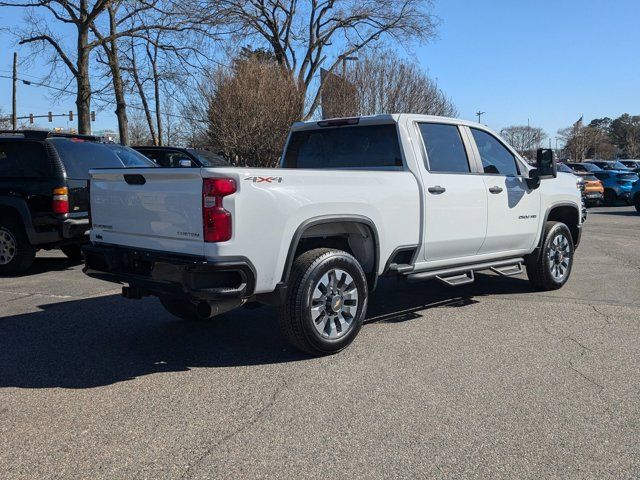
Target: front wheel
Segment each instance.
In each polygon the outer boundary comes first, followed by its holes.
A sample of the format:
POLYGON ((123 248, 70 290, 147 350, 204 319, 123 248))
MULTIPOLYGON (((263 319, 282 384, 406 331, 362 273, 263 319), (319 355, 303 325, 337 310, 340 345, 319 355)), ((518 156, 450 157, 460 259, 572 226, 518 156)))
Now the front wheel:
POLYGON ((560 222, 546 222, 541 250, 536 258, 532 257, 527 259, 526 266, 527 274, 532 285, 536 290, 546 291, 559 289, 568 281, 572 268, 574 253, 574 246, 571 233, 567 226, 560 222))
POLYGON ((304 253, 295 260, 292 270, 286 300, 279 313, 279 323, 286 338, 297 348, 312 355, 324 355, 336 353, 347 347, 354 339, 361 329, 366 313, 368 298, 368 289, 365 275, 359 262, 347 252, 326 248, 318 248, 304 253))

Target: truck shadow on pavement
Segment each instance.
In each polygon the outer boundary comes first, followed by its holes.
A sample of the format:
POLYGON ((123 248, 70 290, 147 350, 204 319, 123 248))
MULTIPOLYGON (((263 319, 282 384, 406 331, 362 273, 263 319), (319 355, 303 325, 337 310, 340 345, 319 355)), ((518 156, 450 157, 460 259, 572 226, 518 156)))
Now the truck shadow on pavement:
POLYGON ((70 270, 83 262, 78 261, 74 261, 64 257, 36 257, 36 258, 32 266, 26 271, 18 274, 10 275, 4 275, 0 276, 0 279, 7 279, 32 276, 49 272, 70 270))
MULTIPOLYGON (((176 319, 166 312, 155 298, 132 301, 111 295, 42 305, 40 311, 0 318, 0 387, 37 388, 90 388, 112 384, 159 372, 177 372, 199 367, 245 366, 299 361, 310 358, 289 347, 279 334, 275 308, 242 309, 206 322, 186 322, 176 319)), ((411 284, 398 284, 393 280, 382 281, 371 299, 366 324, 387 322, 420 321, 418 312, 431 308, 460 307, 478 302, 473 297, 530 292, 529 283, 524 279, 478 275, 476 283, 467 287, 449 288, 434 282, 411 284)))

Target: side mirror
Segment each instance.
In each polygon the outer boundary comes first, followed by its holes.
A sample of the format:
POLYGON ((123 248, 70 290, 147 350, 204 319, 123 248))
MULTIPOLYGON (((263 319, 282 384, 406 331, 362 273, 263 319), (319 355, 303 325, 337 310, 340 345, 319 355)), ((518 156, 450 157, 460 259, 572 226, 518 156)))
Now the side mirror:
POLYGON ((526 182, 529 189, 534 190, 540 187, 540 180, 539 173, 536 167, 529 170, 529 178, 526 179, 526 182))
POLYGON ((180 160, 179 161, 179 166, 182 167, 191 167, 192 165, 192 164, 191 160, 187 159, 182 159, 180 160))
POLYGON ((540 179, 545 178, 557 178, 557 167, 552 149, 537 149, 537 157, 536 166, 537 174, 540 179))

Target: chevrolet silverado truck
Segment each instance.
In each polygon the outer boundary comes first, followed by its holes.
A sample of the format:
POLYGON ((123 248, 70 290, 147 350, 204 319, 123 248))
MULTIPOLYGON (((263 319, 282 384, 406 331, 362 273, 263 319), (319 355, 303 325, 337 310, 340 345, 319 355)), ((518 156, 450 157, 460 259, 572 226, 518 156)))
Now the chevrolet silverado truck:
POLYGON ((251 302, 278 305, 282 334, 297 348, 315 355, 336 353, 351 343, 362 327, 368 300, 381 276, 396 276, 409 281, 436 279, 450 286, 472 283, 476 271, 491 270, 502 275, 517 275, 525 270, 535 290, 559 289, 569 279, 583 221, 581 194, 573 174, 557 173, 551 150, 540 150, 536 167, 529 166, 515 150, 484 125, 454 119, 410 114, 397 114, 296 123, 290 130, 279 169, 225 167, 190 169, 92 169, 90 186, 91 244, 85 247, 85 274, 123 284, 124 297, 157 296, 168 312, 183 319, 208 318, 251 302))

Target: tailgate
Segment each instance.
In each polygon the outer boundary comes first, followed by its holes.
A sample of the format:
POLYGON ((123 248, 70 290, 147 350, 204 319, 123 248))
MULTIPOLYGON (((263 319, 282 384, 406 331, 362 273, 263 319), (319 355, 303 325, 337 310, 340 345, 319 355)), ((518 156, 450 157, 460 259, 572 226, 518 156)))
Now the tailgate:
POLYGON ((148 249, 197 255, 203 255, 202 198, 202 179, 200 169, 129 168, 123 169, 91 170, 90 196, 92 228, 91 241, 148 249))

